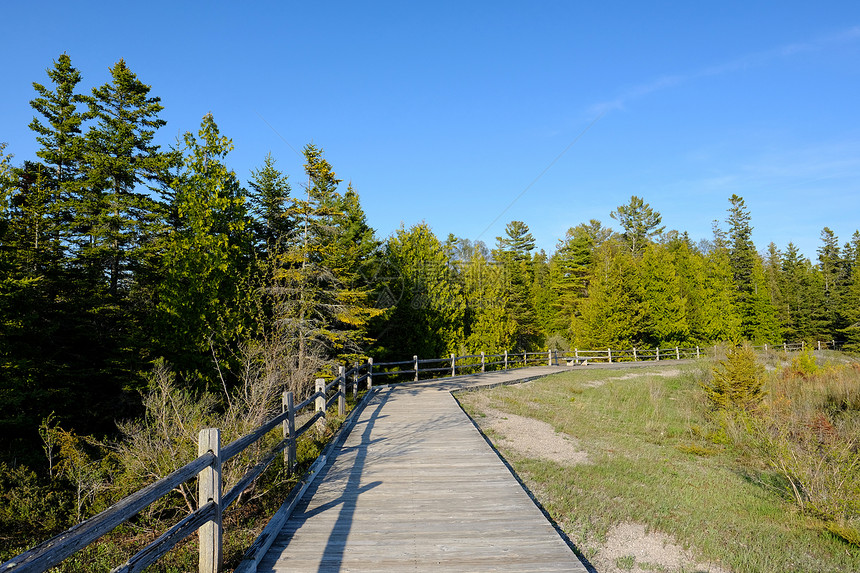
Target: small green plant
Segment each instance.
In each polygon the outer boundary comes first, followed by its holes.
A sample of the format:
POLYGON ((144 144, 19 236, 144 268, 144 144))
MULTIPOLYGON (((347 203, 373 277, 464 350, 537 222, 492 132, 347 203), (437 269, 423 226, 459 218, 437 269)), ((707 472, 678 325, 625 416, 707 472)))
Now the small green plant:
POLYGON ((805 349, 792 359, 791 366, 792 371, 804 377, 808 377, 818 372, 819 368, 816 361, 816 357, 808 345, 805 349))
POLYGON ((763 368, 756 360, 756 354, 750 346, 746 345, 730 348, 727 352, 727 359, 718 361, 712 370, 711 380, 702 384, 713 409, 719 411, 742 410, 748 411, 757 409, 763 400, 765 393, 763 388, 764 384, 763 368))
POLYGON ((622 570, 632 570, 636 563, 635 556, 631 555, 627 555, 615 559, 615 566, 622 570))

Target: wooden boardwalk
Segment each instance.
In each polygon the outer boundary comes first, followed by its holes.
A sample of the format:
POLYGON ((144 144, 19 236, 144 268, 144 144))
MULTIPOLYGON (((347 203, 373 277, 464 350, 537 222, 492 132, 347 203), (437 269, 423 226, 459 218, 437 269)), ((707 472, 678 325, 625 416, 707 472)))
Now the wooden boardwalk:
POLYGON ((376 388, 341 447, 330 456, 327 464, 301 500, 256 570, 265 572, 470 571, 474 572, 587 571, 456 403, 450 392, 458 388, 506 382, 562 370, 558 367, 541 367, 376 388))

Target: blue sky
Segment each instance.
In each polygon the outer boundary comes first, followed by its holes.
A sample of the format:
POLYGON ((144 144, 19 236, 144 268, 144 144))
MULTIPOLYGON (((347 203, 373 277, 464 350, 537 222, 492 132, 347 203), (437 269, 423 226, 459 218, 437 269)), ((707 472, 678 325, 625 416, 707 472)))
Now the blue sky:
POLYGON ((860 2, 709 2, 303 2, 35 2, 3 3, 0 136, 17 161, 34 157, 35 141, 27 126, 31 118, 32 81, 47 83, 45 71, 63 51, 83 74, 85 89, 108 82, 108 68, 122 57, 165 105, 161 143, 170 146, 183 131, 196 131, 202 116, 211 110, 221 129, 236 144, 229 163, 244 183, 270 150, 298 192, 303 181, 301 159, 294 151, 311 141, 324 149, 337 174, 356 187, 370 223, 383 239, 401 226, 426 221, 443 240, 448 233, 493 244, 510 219, 526 221, 541 247, 551 253, 567 228, 596 217, 611 227, 610 212, 636 194, 661 213, 668 228, 688 231, 694 240, 711 237, 711 221, 725 219, 729 195, 740 194, 751 211, 755 245, 762 251, 772 240, 782 249, 792 240, 808 257, 814 257, 822 227, 830 226, 843 244, 860 225, 860 2))

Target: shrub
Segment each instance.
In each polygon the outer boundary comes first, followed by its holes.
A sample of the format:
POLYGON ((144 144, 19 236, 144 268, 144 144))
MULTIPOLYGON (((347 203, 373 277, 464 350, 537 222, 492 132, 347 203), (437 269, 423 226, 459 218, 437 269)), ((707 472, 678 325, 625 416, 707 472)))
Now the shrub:
POLYGON ((725 360, 719 360, 713 368, 710 381, 701 383, 713 409, 718 411, 741 410, 754 410, 760 405, 765 394, 763 388, 764 382, 763 367, 757 363, 755 353, 750 346, 746 345, 728 349, 725 360))

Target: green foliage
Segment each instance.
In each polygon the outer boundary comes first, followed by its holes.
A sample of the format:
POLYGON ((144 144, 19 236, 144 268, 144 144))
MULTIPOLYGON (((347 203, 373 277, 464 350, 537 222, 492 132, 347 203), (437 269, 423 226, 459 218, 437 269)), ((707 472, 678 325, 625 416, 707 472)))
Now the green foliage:
POLYGON ((226 166, 226 157, 233 147, 231 141, 221 134, 211 114, 203 117, 197 137, 187 132, 184 138, 183 167, 172 185, 171 205, 173 224, 161 241, 161 256, 158 262, 163 277, 156 287, 158 302, 154 313, 155 345, 158 354, 167 357, 181 371, 190 374, 200 371, 208 380, 213 371, 212 348, 234 348, 245 327, 243 311, 249 265, 250 236, 247 227, 245 195, 234 173, 226 166))
POLYGON ((640 252, 654 236, 662 233, 666 227, 660 226, 662 218, 659 212, 655 211, 641 198, 633 195, 628 204, 617 207, 610 215, 614 219, 618 220, 623 230, 621 237, 632 254, 640 252))
POLYGON ((747 345, 730 348, 727 352, 727 358, 716 363, 712 371, 712 380, 702 385, 714 411, 730 412, 736 410, 749 411, 757 409, 760 405, 765 394, 764 389, 763 367, 758 363, 754 350, 747 345))
POLYGON ((389 277, 387 286, 392 305, 386 313, 383 329, 377 336, 380 355, 409 359, 413 355, 439 357, 456 351, 463 338, 463 321, 465 306, 461 286, 454 278, 450 260, 441 243, 425 223, 407 229, 403 226, 388 240, 383 257, 383 267, 377 276, 389 277))
POLYGON ((797 373, 802 376, 809 376, 815 374, 819 369, 815 355, 810 347, 806 347, 799 353, 792 358, 791 365, 792 371, 797 373))
POLYGON ((39 479, 36 473, 25 466, 10 466, 0 461, 0 532, 0 552, 10 545, 13 551, 27 549, 18 545, 26 545, 27 539, 33 535, 44 537, 68 526, 74 516, 73 499, 66 490, 51 483, 39 479))

